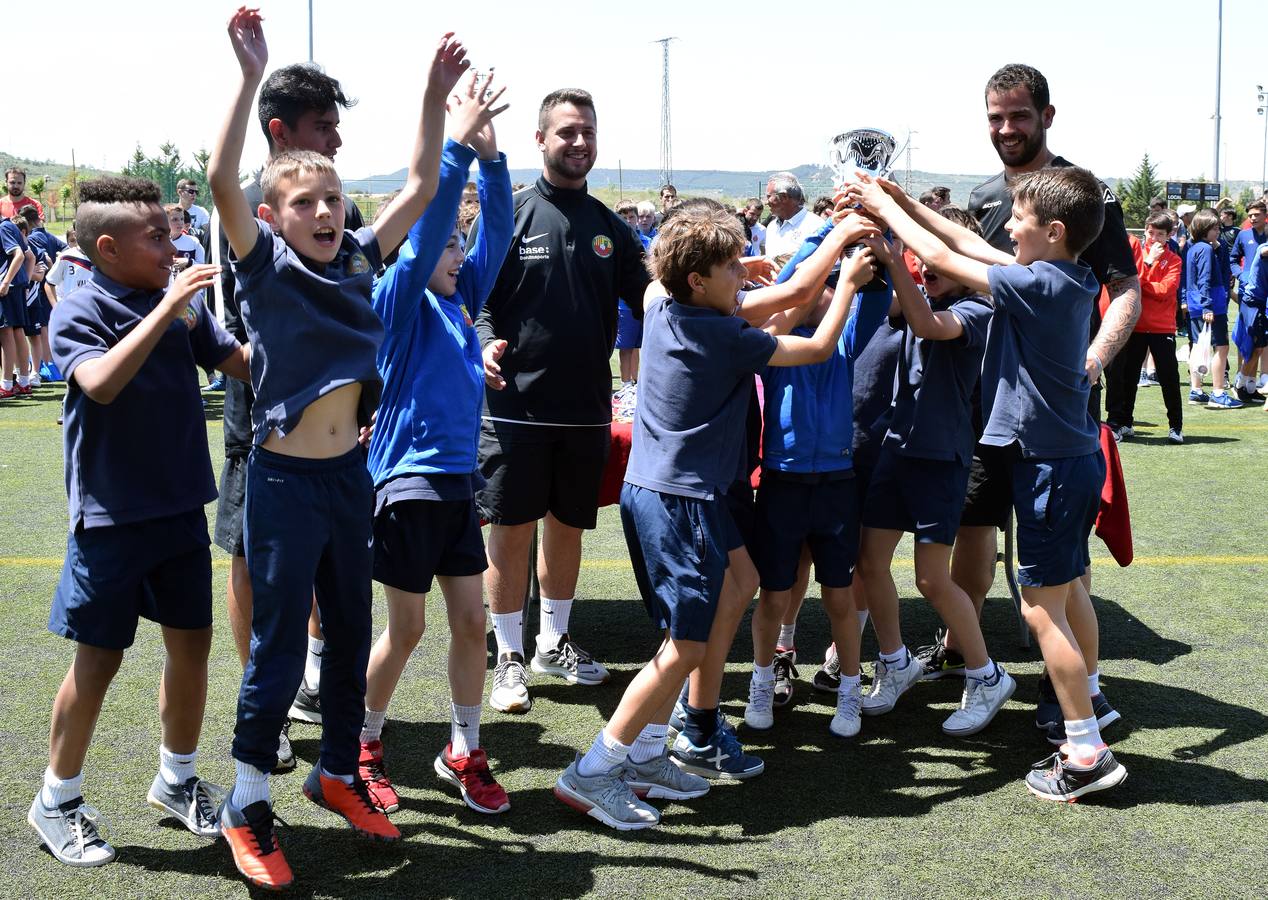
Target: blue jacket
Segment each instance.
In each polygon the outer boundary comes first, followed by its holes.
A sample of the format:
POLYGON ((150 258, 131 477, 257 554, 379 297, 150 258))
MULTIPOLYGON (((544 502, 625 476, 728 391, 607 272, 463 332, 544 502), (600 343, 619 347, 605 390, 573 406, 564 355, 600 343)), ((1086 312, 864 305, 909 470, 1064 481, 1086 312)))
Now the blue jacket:
POLYGON ((1191 315, 1200 315, 1208 309, 1218 316, 1226 314, 1228 303, 1228 279, 1219 251, 1212 248, 1210 244, 1203 241, 1195 241, 1187 250, 1184 277, 1186 305, 1191 315))
POLYGON ((1268 227, 1262 232, 1257 232, 1252 228, 1246 228, 1239 232, 1233 244, 1231 254, 1232 274, 1237 277, 1240 283, 1244 286, 1249 282, 1251 266, 1255 254, 1258 250, 1260 245, 1268 238, 1268 227))
POLYGON ((467 475, 477 470, 476 452, 484 384, 481 348, 473 323, 492 288, 511 241, 513 226, 511 186, 505 156, 480 162, 477 183, 483 223, 459 271, 455 295, 441 298, 426 287, 454 229, 460 200, 476 152, 449 139, 444 147, 437 193, 400 248, 398 259, 377 282, 373 295, 374 310, 383 318, 386 334, 376 362, 385 384, 369 451, 368 466, 376 488, 399 475, 467 475))

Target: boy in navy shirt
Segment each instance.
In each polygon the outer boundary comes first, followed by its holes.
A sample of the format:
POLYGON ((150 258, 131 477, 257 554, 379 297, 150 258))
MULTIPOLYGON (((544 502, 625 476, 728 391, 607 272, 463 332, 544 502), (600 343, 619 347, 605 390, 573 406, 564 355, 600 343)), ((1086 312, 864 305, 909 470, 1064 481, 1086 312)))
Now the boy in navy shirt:
POLYGON ((721 206, 702 206, 676 211, 663 225, 654 248, 654 272, 669 294, 646 309, 643 386, 635 417, 632 449, 621 499, 622 518, 640 592, 652 617, 666 635, 653 660, 635 676, 606 727, 558 778, 554 793, 565 803, 618 830, 643 829, 659 823, 659 812, 636 795, 686 800, 707 793, 708 782, 692 773, 691 759, 708 755, 729 765, 709 773, 742 779, 762 771, 747 765, 733 733, 717 724, 717 710, 688 709, 686 727, 675 743, 676 772, 665 753, 664 730, 684 678, 702 663, 720 605, 746 604, 756 586, 756 573, 727 507, 725 492, 741 471, 750 377, 768 365, 799 365, 827 360, 837 343, 855 287, 872 278, 871 251, 858 252, 841 275, 850 288, 839 291, 813 337, 772 336, 733 315, 746 274, 740 259, 746 241, 734 217, 721 206), (704 733, 705 746, 694 745, 690 735, 704 733))
POLYGON ((987 338, 982 370, 983 445, 1000 447, 1011 461, 1011 477, 1025 618, 1037 638, 1065 720, 1053 724, 1048 740, 1060 743, 1060 751, 1036 766, 1026 778, 1027 789, 1042 799, 1067 801, 1121 784, 1127 774, 1100 737, 1100 723, 1117 717, 1100 692, 1097 668, 1099 643, 1096 615, 1081 579, 1090 561, 1087 542, 1098 509, 1105 468, 1096 425, 1088 411, 1089 370, 1099 373, 1104 363, 1089 350, 1090 309, 1099 291, 1094 274, 1076 259, 1102 229, 1105 194, 1094 176, 1083 168, 1048 168, 1019 176, 1010 184, 1014 207, 1006 227, 1018 251, 1015 258, 993 248, 971 232, 920 207, 893 184, 864 178, 849 190, 872 213, 881 217, 930 269, 994 300, 995 310, 987 338))
POLYGON ((917 287, 902 257, 881 246, 877 254, 891 273, 905 328, 893 404, 877 430, 883 430, 880 453, 865 502, 859 564, 880 652, 871 691, 862 701, 862 714, 879 715, 891 711, 901 695, 924 676, 924 665, 909 653, 902 640, 898 596, 890 570, 894 551, 904 532, 914 534, 916 586, 957 636, 963 631, 962 649, 967 665, 962 703, 942 725, 944 733, 963 737, 982 731, 1015 690, 1015 681, 989 658, 971 599, 950 578, 950 558, 967 489, 974 438, 971 421, 971 397, 979 374, 992 309, 989 300, 921 263, 923 289, 917 287))
POLYGON ((54 307, 51 324, 53 354, 68 382, 65 417, 65 470, 70 516, 66 557, 48 621, 50 630, 77 642, 76 655, 52 709, 49 767, 27 818, 55 858, 74 867, 110 863, 116 853, 97 831, 99 814, 82 796, 83 764, 106 693, 142 616, 161 625, 167 656, 160 694, 162 733, 159 773, 150 789, 148 803, 178 819, 195 834, 213 838, 219 833, 215 805, 219 790, 197 778, 195 764, 207 690, 207 660, 212 637, 210 545, 203 506, 216 497, 195 365, 216 367, 239 379, 248 377, 247 351, 220 327, 196 295, 217 276, 216 266, 189 267, 168 287, 173 253, 158 185, 139 179, 104 178, 81 183, 77 220, 82 246, 94 265, 93 279, 54 307))
POLYGON ((507 107, 496 105, 503 89, 490 91, 491 78, 478 83, 473 73, 462 92, 451 97, 452 136, 443 149, 438 194, 410 232, 397 260, 374 286, 374 307, 384 321, 386 336, 377 361, 385 386, 369 451, 369 468, 376 489, 374 578, 385 586, 389 623, 370 653, 359 771, 379 809, 390 813, 400 802, 384 767, 381 734, 388 703, 425 627, 426 596, 435 577, 444 593, 450 629, 451 740, 433 762, 437 775, 457 787, 468 806, 484 814, 509 810, 508 796, 492 777, 480 739, 480 719, 487 655, 481 574, 488 566, 474 496, 481 479, 476 456, 485 381, 480 344, 473 323, 494 284, 513 234, 512 194, 505 156, 498 151, 491 119, 507 107), (464 257, 456 221, 470 165, 479 156, 478 190, 482 224, 464 257))
POLYGON ((254 884, 280 889, 294 880, 274 833, 267 777, 277 761, 279 733, 303 675, 307 626, 314 588, 325 635, 320 692, 323 723, 321 756, 303 786, 307 797, 345 818, 355 832, 380 840, 398 840, 400 832, 373 803, 358 772, 359 734, 364 716, 365 676, 370 647, 373 490, 357 438, 378 401, 381 385, 375 362, 384 327, 370 304, 373 276, 385 253, 395 250, 436 191, 446 95, 466 68, 465 49, 445 35, 432 58, 417 141, 404 188, 370 228, 345 233, 342 185, 329 158, 304 150, 273 155, 260 177, 265 203, 250 210, 237 176, 246 126, 268 56, 258 11, 240 7, 229 23, 229 35, 243 75, 209 165, 209 181, 233 255, 239 302, 252 348, 254 446, 248 464, 244 541, 254 598, 250 655, 241 687, 233 748, 238 780, 221 809, 221 825, 239 871, 254 884))
POLYGON ((30 251, 25 235, 17 222, 0 218, 0 370, 0 400, 31 393, 30 382, 29 348, 26 336, 26 288, 34 272, 35 258, 30 251), (15 370, 19 374, 16 386, 13 380, 15 370))

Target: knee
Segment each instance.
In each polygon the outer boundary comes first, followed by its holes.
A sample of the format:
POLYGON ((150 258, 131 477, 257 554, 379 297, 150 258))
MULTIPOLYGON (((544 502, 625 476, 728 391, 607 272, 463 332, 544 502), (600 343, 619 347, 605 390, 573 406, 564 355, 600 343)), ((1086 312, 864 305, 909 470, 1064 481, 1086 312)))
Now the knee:
POLYGON ((81 644, 78 648, 73 664, 76 681, 85 684, 104 686, 110 682, 119 670, 123 657, 123 651, 91 647, 81 644))
POLYGON ((456 639, 462 641, 484 641, 486 633, 486 621, 483 606, 479 605, 473 608, 460 610, 451 614, 449 623, 452 636, 456 639))
POLYGON ((426 627, 425 617, 421 613, 417 616, 405 617, 391 622, 389 628, 389 638, 394 645, 403 647, 410 651, 420 642, 425 633, 426 627))

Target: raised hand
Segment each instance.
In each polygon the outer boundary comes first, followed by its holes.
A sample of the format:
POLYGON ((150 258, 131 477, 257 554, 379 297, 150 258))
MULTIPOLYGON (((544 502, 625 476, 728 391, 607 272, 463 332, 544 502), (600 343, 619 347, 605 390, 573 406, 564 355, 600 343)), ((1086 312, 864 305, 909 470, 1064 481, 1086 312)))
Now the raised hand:
POLYGON ((192 265, 177 275, 160 303, 173 318, 183 314, 190 301, 200 291, 212 288, 221 271, 221 266, 212 264, 192 265))
POLYGON ((843 230, 846 245, 856 243, 867 237, 874 237, 880 235, 880 229, 875 221, 865 216, 853 212, 846 215, 838 221, 836 228, 843 230))
POLYGON ((258 79, 262 77, 268 60, 268 52, 262 28, 262 20, 258 9, 242 6, 233 14, 228 26, 228 33, 243 76, 248 79, 258 79))
POLYGON ((868 245, 856 251, 842 266, 842 276, 857 290, 871 281, 875 274, 877 260, 873 249, 868 245))
POLYGON ((741 262, 746 270, 748 280, 766 286, 772 285, 779 272, 771 258, 762 256, 742 258, 741 262))
POLYGON ((845 188, 844 193, 845 198, 852 204, 858 205, 873 215, 883 215, 883 211, 887 203, 893 202, 893 198, 888 193, 879 181, 859 172, 859 181, 852 183, 845 188))
POLYGON ((440 40, 432 60, 428 75, 428 89, 440 92, 442 96, 447 96, 470 66, 470 62, 466 58, 466 48, 461 42, 453 39, 453 32, 448 32, 440 40))
POLYGON ((451 137, 456 141, 471 146, 482 159, 492 159, 497 157, 496 135, 491 120, 508 108, 509 104, 496 105, 506 88, 500 86, 496 91, 492 89, 493 75, 491 70, 488 79, 481 85, 478 74, 474 70, 468 73, 464 87, 451 96, 447 107, 452 123, 451 137))
POLYGON ((878 263, 887 267, 892 266, 899 257, 890 244, 883 236, 874 235, 862 238, 861 242, 873 252, 878 263))

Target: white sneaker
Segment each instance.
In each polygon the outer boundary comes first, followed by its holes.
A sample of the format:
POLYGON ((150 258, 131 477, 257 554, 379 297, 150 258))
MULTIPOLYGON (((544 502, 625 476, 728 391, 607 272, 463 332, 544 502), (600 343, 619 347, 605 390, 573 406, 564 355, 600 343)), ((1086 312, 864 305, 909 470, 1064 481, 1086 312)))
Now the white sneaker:
POLYGON ((767 730, 773 727, 773 705, 775 682, 759 682, 751 679, 750 686, 749 702, 745 709, 744 719, 747 726, 755 730, 767 730))
POLYGON ((1168 440, 1171 444, 1179 445, 1184 443, 1184 439, 1181 432, 1173 428, 1174 429, 1169 429, 1168 440))
POLYGON ((39 387, 41 385, 41 381, 39 375, 33 372, 29 378, 29 386, 33 388, 39 387))
POLYGON ((992 686, 973 678, 967 678, 960 706, 941 726, 944 733, 959 737, 965 737, 978 733, 988 725, 1002 706, 1013 694, 1016 688, 1016 682, 1003 668, 997 665, 999 677, 992 686))
POLYGON ((859 734, 861 727, 861 717, 860 713, 863 699, 863 695, 854 690, 846 690, 839 694, 836 711, 829 725, 829 730, 833 735, 843 738, 851 738, 859 734))
POLYGON ((490 706, 497 711, 512 713, 526 713, 531 709, 532 703, 527 684, 528 678, 522 656, 514 651, 503 655, 495 668, 492 688, 489 699, 490 706))
POLYGON ((862 715, 880 715, 892 711, 899 697, 922 678, 925 669, 908 653, 906 666, 900 668, 890 669, 882 660, 878 659, 875 668, 875 673, 870 692, 862 700, 862 715))
POLYGON ((1259 375, 1257 386, 1258 392, 1262 394, 1268 393, 1268 373, 1259 375))

